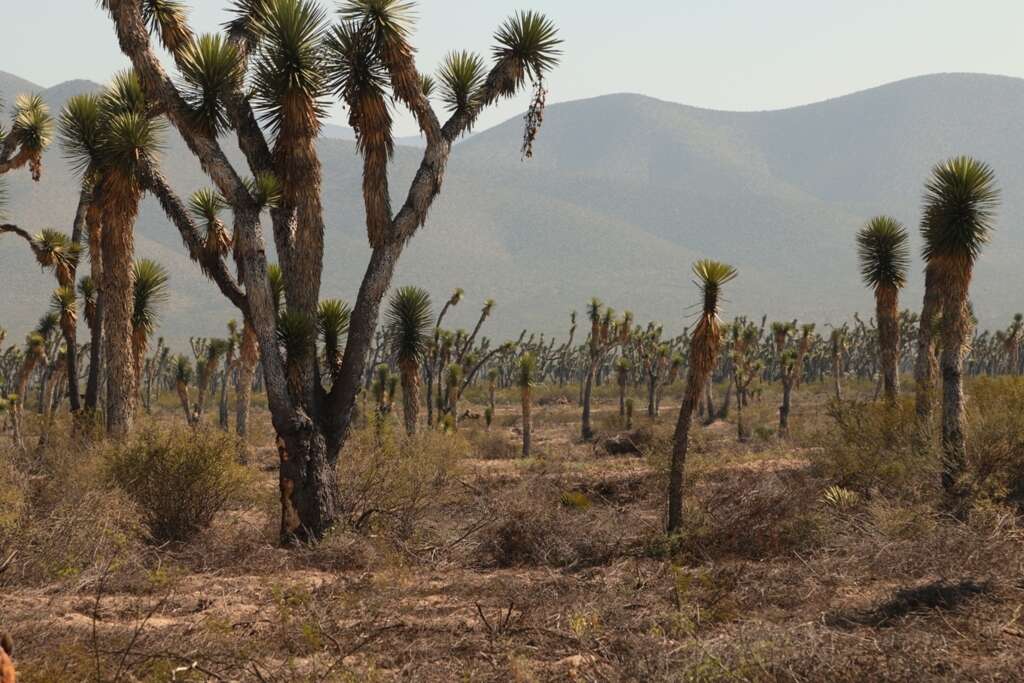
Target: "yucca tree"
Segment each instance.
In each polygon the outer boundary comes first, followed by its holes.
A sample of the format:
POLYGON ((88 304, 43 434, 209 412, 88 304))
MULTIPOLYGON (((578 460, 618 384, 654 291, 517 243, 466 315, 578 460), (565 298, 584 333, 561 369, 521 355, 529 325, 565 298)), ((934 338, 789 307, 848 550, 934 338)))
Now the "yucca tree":
POLYGON ((321 302, 318 308, 317 323, 323 349, 324 365, 327 374, 334 382, 341 367, 344 345, 343 340, 348 333, 351 317, 351 308, 346 302, 336 299, 330 299, 321 302))
POLYGON ((719 304, 722 288, 737 276, 736 269, 726 264, 711 260, 699 260, 694 265, 692 270, 702 294, 702 310, 691 336, 686 381, 683 399, 674 435, 669 480, 667 527, 668 533, 678 533, 682 523, 684 471, 693 414, 706 382, 716 363, 722 339, 719 316, 719 304))
POLYGON ((846 349, 848 334, 847 326, 845 324, 841 327, 833 329, 830 335, 829 341, 831 356, 833 381, 834 397, 836 401, 841 401, 843 397, 841 379, 844 370, 843 365, 843 360, 846 349))
POLYGON ((884 397, 890 401, 895 401, 899 391, 899 371, 900 341, 898 320, 899 308, 899 290, 905 286, 910 257, 907 231, 900 222, 890 216, 881 216, 871 219, 866 226, 859 231, 856 238, 862 278, 865 283, 875 294, 879 349, 882 372, 884 397))
POLYGON ((61 116, 61 134, 66 154, 82 176, 83 186, 91 184, 94 204, 90 232, 99 232, 100 283, 107 376, 106 418, 108 431, 116 435, 129 431, 133 423, 137 382, 136 363, 132 352, 133 312, 134 225, 145 188, 143 180, 145 170, 153 164, 161 143, 162 124, 151 115, 138 79, 133 72, 124 72, 116 76, 101 97, 82 96, 69 102, 61 116))
MULTIPOLYGON (((175 44, 168 27, 179 37, 192 33, 177 13, 172 23, 148 21, 140 2, 106 2, 122 48, 138 71, 148 99, 171 121, 232 210, 238 281, 219 263, 207 262, 204 270, 253 325, 258 339, 273 423, 281 443, 282 541, 316 540, 333 524, 336 512, 334 467, 346 440, 379 319, 380 306, 403 250, 425 221, 441 187, 453 143, 477 120, 482 109, 523 89, 530 80, 538 85, 557 62, 560 42, 552 22, 537 13, 514 14, 496 33, 491 66, 476 90, 459 99, 443 124, 429 99, 428 80, 417 70, 413 57, 411 3, 389 0, 344 0, 338 22, 330 28, 320 4, 309 0, 261 0, 235 3, 221 41, 207 41, 206 49, 171 48, 180 81, 168 76, 149 36, 152 31, 164 44, 175 44), (329 94, 347 106, 363 162, 363 200, 371 257, 356 298, 340 371, 328 390, 318 380, 316 352, 286 356, 279 342, 267 274, 266 248, 256 224, 262 207, 243 179, 269 173, 280 180, 281 203, 271 210, 275 247, 281 264, 287 309, 315 322, 323 259, 322 183, 315 142, 329 94), (411 111, 427 141, 420 164, 397 210, 392 208, 386 166, 394 142, 387 107, 392 102, 411 111), (226 133, 233 133, 249 167, 244 173, 228 158, 210 117, 216 113, 226 133), (242 64, 243 77, 222 77, 232 64, 242 64)), ((184 237, 197 231, 187 212, 164 182, 153 190, 184 237)), ((536 97, 527 133, 534 135, 544 101, 536 97)))
POLYGON ((193 427, 198 420, 191 404, 189 392, 189 385, 193 377, 193 370, 191 362, 186 356, 177 356, 174 361, 174 381, 177 394, 188 424, 193 427))
POLYGON ((48 107, 39 95, 28 94, 17 96, 12 109, 12 120, 9 131, 0 126, 0 176, 11 171, 28 166, 33 180, 38 182, 41 177, 43 153, 52 141, 54 126, 48 107))
POLYGON ((619 393, 619 416, 625 418, 625 412, 626 394, 632 365, 629 359, 624 356, 620 356, 615 363, 615 369, 619 393))
MULTIPOLYGON (((433 338, 429 351, 426 375, 427 424, 431 427, 435 425, 434 412, 435 403, 434 394, 435 378, 440 378, 444 369, 441 351, 443 331, 441 325, 450 309, 460 304, 464 296, 464 290, 460 288, 455 288, 441 309, 435 324, 433 338)), ((438 394, 442 390, 439 385, 438 394)))
POLYGON ((207 399, 213 388, 212 384, 216 376, 221 362, 227 354, 230 344, 227 339, 211 339, 206 346, 204 357, 197 367, 197 379, 198 393, 195 412, 199 418, 205 411, 207 399))
POLYGON ((229 428, 228 387, 232 375, 237 367, 236 353, 239 347, 240 339, 237 321, 231 319, 227 324, 226 348, 225 352, 224 367, 220 384, 220 392, 218 416, 218 425, 225 433, 229 428))
MULTIPOLYGON (((66 301, 70 295, 72 305, 75 297, 74 293, 75 275, 81 248, 77 241, 62 232, 46 228, 33 237, 16 225, 0 225, 0 234, 8 233, 17 235, 26 241, 40 267, 53 273, 57 281, 60 300, 66 301)), ((69 401, 72 413, 77 413, 80 409, 80 398, 78 394, 77 369, 77 317, 66 313, 61 316, 61 328, 67 349, 65 357, 69 384, 69 401)), ((62 310, 68 310, 66 304, 62 310)))
POLYGON ((237 382, 236 401, 236 422, 235 429, 239 447, 239 461, 243 463, 247 462, 248 458, 247 436, 248 432, 248 420, 256 368, 259 361, 259 348, 255 332, 252 325, 248 322, 243 323, 239 352, 239 370, 237 382))
POLYGON ((400 371, 403 396, 403 412, 406 432, 410 435, 416 434, 420 405, 420 370, 428 352, 431 341, 433 318, 430 296, 425 290, 417 287, 402 287, 394 293, 390 302, 385 322, 388 338, 400 371))
POLYGON ((970 335, 971 320, 968 299, 974 265, 991 233, 999 196, 994 173, 988 165, 968 157, 957 157, 935 166, 926 184, 925 201, 921 231, 924 244, 923 255, 934 276, 932 284, 942 317, 941 326, 942 349, 940 365, 943 384, 942 416, 943 488, 955 499, 962 495, 960 479, 966 462, 965 413, 962 383, 963 358, 970 335))
POLYGON ((589 355, 582 392, 581 438, 585 441, 591 440, 594 434, 591 422, 591 409, 592 387, 607 337, 603 323, 604 304, 596 297, 587 304, 587 316, 591 327, 591 331, 587 347, 589 355))
POLYGON ((20 449, 24 449, 24 436, 22 416, 27 395, 29 379, 40 362, 45 362, 46 354, 46 336, 38 328, 26 337, 26 342, 22 358, 22 362, 14 381, 15 394, 11 402, 12 421, 15 446, 20 449))
POLYGON ((527 352, 520 358, 516 373, 517 383, 521 396, 522 422, 522 457, 529 457, 531 453, 532 439, 532 390, 536 382, 537 364, 535 356, 531 353, 527 352))
POLYGON ((169 282, 169 275, 165 267, 151 259, 140 259, 135 262, 133 270, 132 350, 137 386, 141 375, 142 364, 148 350, 149 340, 158 325, 160 308, 166 304, 170 297, 169 282))
POLYGON ((194 192, 189 200, 189 209, 195 219, 199 221, 204 231, 203 240, 203 248, 211 257, 219 259, 225 257, 230 251, 232 244, 232 240, 225 224, 220 216, 229 206, 216 191, 207 188, 194 192))

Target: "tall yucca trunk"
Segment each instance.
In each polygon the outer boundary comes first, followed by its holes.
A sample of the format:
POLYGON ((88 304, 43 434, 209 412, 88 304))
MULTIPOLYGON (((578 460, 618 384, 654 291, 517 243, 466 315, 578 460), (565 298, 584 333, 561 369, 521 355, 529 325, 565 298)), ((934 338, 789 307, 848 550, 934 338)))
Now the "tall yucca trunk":
POLYGON ((178 379, 175 384, 176 390, 187 422, 190 426, 194 424, 195 418, 191 404, 187 383, 178 379))
POLYGON ((942 401, 942 439, 943 465, 942 484, 947 493, 955 498, 961 496, 960 481, 966 463, 966 421, 964 397, 962 383, 963 359, 970 334, 970 318, 967 306, 967 300, 972 268, 969 263, 961 262, 943 263, 941 270, 942 350, 940 364, 943 384, 942 401))
POLYGON ((104 301, 104 324, 107 376, 107 430, 114 436, 124 435, 133 428, 136 388, 136 375, 132 341, 134 226, 140 197, 137 193, 125 190, 116 197, 110 196, 104 210, 104 218, 102 234, 104 301))
POLYGON ((619 413, 620 417, 625 417, 625 399, 627 379, 624 373, 618 377, 619 393, 619 413))
POLYGON ((40 359, 40 355, 36 353, 26 355, 15 381, 17 399, 11 405, 13 435, 15 446, 19 449, 24 449, 23 417, 25 403, 29 380, 40 359))
POLYGON ((682 521, 684 468, 688 450, 689 436, 694 411, 699 400, 705 389, 717 356, 720 338, 715 312, 717 308, 717 297, 705 304, 705 313, 697 326, 691 339, 689 359, 684 395, 674 435, 670 471, 667 531, 672 534, 681 528, 682 521))
POLYGON ((530 386, 526 386, 521 389, 522 421, 522 453, 523 457, 529 457, 531 453, 532 439, 532 392, 530 386))
POLYGON ((232 373, 236 367, 236 361, 232 346, 225 360, 224 366, 224 370, 221 384, 218 411, 218 423, 220 428, 224 431, 228 431, 229 427, 228 388, 232 373))
POLYGON ((832 366, 835 401, 842 401, 842 389, 841 380, 842 368, 841 353, 838 349, 834 349, 832 355, 832 366))
POLYGON ((148 338, 146 332, 140 327, 133 327, 131 340, 132 346, 133 369, 135 376, 135 383, 139 392, 141 392, 143 369, 146 355, 148 348, 148 338))
POLYGON ((244 462, 248 460, 247 435, 248 416, 250 408, 254 376, 259 358, 259 350, 255 332, 250 322, 244 322, 240 354, 239 373, 237 378, 236 403, 236 432, 239 444, 239 461, 244 462))
POLYGON ((783 395, 782 402, 779 408, 779 422, 778 433, 780 438, 787 438, 789 435, 789 417, 791 413, 792 397, 792 392, 796 370, 789 371, 783 367, 781 381, 783 389, 783 395))
MULTIPOLYGON (((312 104, 304 95, 293 95, 285 102, 285 114, 274 152, 275 168, 279 169, 287 225, 279 225, 275 219, 275 233, 285 230, 288 234, 282 241, 291 242, 291 247, 279 256, 285 275, 285 294, 289 310, 300 312, 312 319, 316 317, 323 262, 323 241, 324 227, 321 197, 321 165, 316 149, 318 125, 309 115, 312 104)), ((307 354, 296 362, 289 361, 289 373, 293 380, 293 398, 310 414, 315 414, 317 365, 316 354, 307 354)), ((274 216, 283 214, 275 210, 274 216)))
POLYGON ((104 293, 101 228, 102 214, 97 194, 87 213, 87 221, 89 244, 90 276, 97 289, 95 313, 90 330, 90 355, 85 397, 85 410, 89 413, 95 413, 99 405, 99 397, 100 375, 103 363, 103 323, 106 297, 104 293))
POLYGON ((418 417, 420 410, 420 390, 419 365, 415 360, 405 359, 400 364, 400 368, 403 397, 403 416, 406 433, 411 436, 415 434, 417 430, 418 417))
POLYGON ((934 391, 937 366, 933 333, 936 317, 941 311, 940 294, 938 290, 938 279, 935 266, 930 265, 926 268, 925 281, 925 290, 920 318, 920 324, 917 343, 918 347, 915 368, 916 398, 916 408, 919 430, 926 431, 930 430, 934 406, 934 391))
POLYGON ((900 341, 898 319, 898 290, 894 287, 878 287, 876 291, 876 315, 878 323, 878 337, 882 370, 883 393, 887 401, 895 401, 900 391, 898 368, 899 362, 899 345, 900 341))
MULTIPOLYGON (((77 336, 77 318, 70 318, 67 327, 63 329, 66 346, 66 367, 70 408, 73 414, 79 414, 82 408, 79 384, 79 366, 77 336)), ((93 193, 91 187, 87 184, 82 188, 72 230, 72 240, 75 245, 81 244, 83 233, 87 233, 88 213, 93 201, 93 193)), ((69 287, 73 292, 76 286, 77 270, 77 261, 71 268, 66 282, 61 282, 61 287, 69 287)))
POLYGON ((591 412, 592 390, 596 370, 595 364, 592 360, 588 365, 583 391, 582 402, 582 411, 581 436, 584 441, 590 441, 594 435, 591 419, 591 412))

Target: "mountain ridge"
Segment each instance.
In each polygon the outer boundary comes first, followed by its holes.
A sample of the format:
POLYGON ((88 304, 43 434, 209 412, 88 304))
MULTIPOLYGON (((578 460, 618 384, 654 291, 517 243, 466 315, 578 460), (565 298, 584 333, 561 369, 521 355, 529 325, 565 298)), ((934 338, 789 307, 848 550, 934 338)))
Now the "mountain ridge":
MULTIPOLYGON (((1015 113, 1024 109, 1024 80, 1008 76, 948 73, 905 79, 799 107, 762 111, 726 112, 683 105, 643 95, 619 93, 550 105, 532 161, 520 160, 521 118, 515 117, 460 142, 453 151, 444 193, 400 265, 396 283, 426 285, 440 302, 455 285, 465 288, 470 300, 494 297, 500 305, 485 331, 496 337, 515 337, 523 327, 564 337, 569 313, 596 294, 614 308, 633 308, 638 320, 658 319, 670 329, 682 329, 694 296, 688 270, 691 260, 704 255, 736 263, 742 275, 727 295, 726 316, 740 313, 830 322, 873 310, 871 296, 858 280, 852 234, 870 216, 889 212, 905 222, 915 239, 921 191, 930 166, 955 153, 970 153, 991 162, 1005 191, 999 229, 977 268, 975 306, 983 325, 1003 324, 1018 307, 1013 293, 1024 281, 1016 266, 1024 252, 1024 237, 1010 229, 1024 217, 1024 126, 1015 113)), ((328 138, 320 141, 325 180, 324 203, 328 227, 324 295, 353 298, 368 256, 359 201, 360 168, 352 142, 328 138)), ((233 312, 184 256, 176 234, 148 199, 139 221, 140 254, 170 260, 176 291, 162 332, 177 342, 191 334, 216 335, 233 312)), ((58 227, 71 222, 75 187, 56 149, 47 153, 43 184, 33 187, 22 177, 11 179, 12 215, 35 230, 46 220, 58 227)), ((0 270, 12 269, 27 286, 8 312, 0 308, 0 324, 20 335, 44 309, 50 281, 24 262, 23 246, 0 240, 0 270)), ((170 140, 163 164, 181 195, 208 183, 177 140, 170 140)), ((418 162, 418 150, 399 147, 391 172, 393 197, 398 201, 418 162)), ((920 303, 920 264, 917 260, 902 304, 915 309, 920 303)), ((457 309, 452 324, 471 326, 478 306, 467 303, 457 309)))

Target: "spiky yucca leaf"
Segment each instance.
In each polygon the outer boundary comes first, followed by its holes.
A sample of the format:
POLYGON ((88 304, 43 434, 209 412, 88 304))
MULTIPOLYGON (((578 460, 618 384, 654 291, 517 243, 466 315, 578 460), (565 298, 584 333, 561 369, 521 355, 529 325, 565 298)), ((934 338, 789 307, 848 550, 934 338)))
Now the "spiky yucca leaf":
POLYGON ((95 324, 96 320, 97 290, 95 284, 91 276, 84 276, 79 280, 78 287, 78 293, 82 299, 87 323, 88 323, 91 329, 95 324))
POLYGON ((159 317, 159 308, 169 300, 169 275, 165 267, 151 259, 139 259, 134 265, 133 306, 132 322, 133 328, 143 333, 148 337, 156 328, 159 317))
POLYGON ((454 51, 447 54, 438 74, 440 85, 440 98, 450 112, 467 110, 476 105, 479 91, 486 79, 487 71, 483 58, 477 54, 466 51, 454 51))
POLYGON ((144 114, 133 112, 127 112, 113 116, 110 120, 101 150, 101 164, 104 168, 117 170, 126 176, 135 179, 142 162, 153 157, 162 149, 163 141, 162 134, 166 127, 162 121, 149 118, 144 114))
POLYGON ((231 18, 222 25, 231 41, 241 46, 246 52, 250 52, 258 46, 261 39, 261 27, 259 18, 271 0, 233 0, 228 10, 231 18))
MULTIPOLYGON (((41 357, 45 354, 46 340, 52 330, 56 328, 56 322, 43 331, 40 331, 39 327, 45 327, 42 325, 38 326, 36 331, 29 333, 26 337, 26 341, 24 353, 26 357, 41 357)), ((56 321, 56 316, 48 320, 56 321)))
POLYGON ((923 255, 926 261, 937 259, 965 259, 972 263, 980 253, 981 248, 989 239, 999 198, 993 170, 987 164, 962 155, 935 166, 926 184, 925 203, 921 230, 924 241, 923 255))
POLYGON ((94 92, 74 96, 66 102, 59 119, 59 135, 65 158, 70 161, 75 172, 81 176, 97 161, 102 145, 103 124, 104 115, 103 96, 94 92))
POLYGON ((205 230, 204 247, 208 252, 220 256, 226 255, 231 246, 232 240, 223 221, 218 216, 228 205, 219 193, 209 188, 204 188, 193 193, 189 200, 189 210, 203 225, 205 230))
POLYGON ((901 223, 895 219, 887 216, 880 216, 873 219, 857 233, 856 239, 861 268, 861 275, 866 285, 874 289, 885 288, 902 288, 906 283, 906 278, 910 260, 907 232, 901 223))
POLYGON ((325 362, 330 373, 336 373, 340 368, 342 349, 342 340, 348 333, 351 316, 351 308, 348 303, 338 299, 329 299, 320 302, 317 312, 317 327, 323 346, 325 362))
MULTIPOLYGON (((532 11, 518 12, 504 22, 494 36, 496 44, 492 52, 496 60, 512 60, 523 69, 513 86, 516 90, 523 85, 524 77, 528 76, 535 81, 541 80, 546 73, 554 68, 559 62, 561 51, 559 47, 563 41, 558 38, 558 31, 553 22, 541 13, 532 11)), ((513 94, 507 91, 503 94, 513 94)))
POLYGON ((52 141, 54 130, 54 122, 50 115, 48 106, 38 94, 18 96, 13 107, 14 117, 11 132, 19 136, 22 145, 36 153, 41 153, 52 141))
POLYGON ((81 250, 80 246, 74 243, 68 235, 59 231, 51 229, 45 229, 32 238, 32 245, 37 261, 41 267, 51 269, 56 273, 59 280, 63 282, 70 277, 70 270, 77 264, 81 250))
POLYGON ((726 284, 734 280, 737 275, 737 270, 732 266, 718 261, 703 259, 694 263, 692 270, 697 279, 696 283, 704 295, 704 315, 717 315, 718 308, 717 304, 721 288, 726 284))
POLYGON ((189 203, 189 209, 195 218, 204 222, 213 222, 218 220, 221 212, 227 208, 227 203, 217 191, 210 188, 204 188, 197 191, 190 196, 189 203))
POLYGON ((421 74, 421 90, 424 96, 429 99, 433 96, 437 88, 437 82, 430 74, 421 74))
POLYGON ((374 30, 376 37, 384 41, 407 41, 411 35, 415 20, 415 4, 406 0, 345 0, 338 12, 344 20, 368 25, 374 30))
POLYGON ((205 34, 182 49, 179 59, 179 68, 182 78, 180 90, 194 117, 195 122, 214 134, 222 132, 228 128, 229 124, 225 103, 230 94, 240 89, 245 81, 244 63, 237 47, 218 34, 205 34))
POLYGON ((277 325, 277 336, 279 344, 284 348, 288 362, 293 363, 305 358, 315 350, 315 342, 317 327, 317 321, 313 318, 300 311, 286 309, 278 316, 277 325))
POLYGON ((388 100, 389 76, 376 51, 373 34, 368 28, 353 22, 347 22, 335 26, 329 33, 325 41, 326 66, 330 89, 349 106, 349 123, 356 134, 359 151, 363 153, 375 149, 383 149, 389 159, 393 152, 392 124, 393 120, 388 100))
POLYGON ((67 287, 58 287, 52 292, 50 302, 51 310, 61 316, 62 320, 73 321, 77 319, 77 297, 74 289, 67 287))
POLYGON ((277 176, 269 172, 261 172, 254 177, 246 178, 244 182, 248 190, 259 208, 274 208, 280 205, 282 197, 282 185, 277 176))
POLYGON ((175 381, 186 385, 191 382, 193 375, 193 370, 191 360, 183 355, 177 355, 174 361, 174 375, 175 381))
POLYGON ((128 113, 145 114, 147 105, 145 95, 137 76, 134 70, 129 69, 117 73, 105 90, 101 98, 101 106, 104 116, 111 118, 128 113))
POLYGON ((45 341, 48 340, 61 330, 59 326, 60 321, 59 314, 51 311, 43 315, 37 323, 35 330, 45 341))
POLYGON ((325 27, 325 12, 319 4, 309 0, 269 0, 257 18, 262 38, 256 60, 252 85, 256 101, 263 113, 261 118, 276 135, 286 121, 307 134, 315 134, 319 129, 319 122, 327 108, 322 98, 326 92, 322 45, 325 27))
POLYGON ((432 338, 433 315, 430 296, 424 289, 410 286, 397 289, 391 299, 386 319, 385 326, 391 344, 399 363, 419 363, 426 355, 432 338))
POLYGON ((171 53, 175 53, 186 47, 192 41, 192 33, 188 26, 188 6, 179 0, 142 0, 142 14, 148 30, 158 36, 162 45, 171 53))
POLYGON ((536 378, 537 362, 535 356, 531 353, 527 351, 520 359, 516 369, 516 376, 517 386, 521 389, 528 389, 532 387, 536 384, 536 378))
POLYGON ((267 277, 271 292, 276 317, 280 317, 284 302, 284 290, 285 292, 283 272, 279 264, 274 263, 268 264, 267 271, 267 277))

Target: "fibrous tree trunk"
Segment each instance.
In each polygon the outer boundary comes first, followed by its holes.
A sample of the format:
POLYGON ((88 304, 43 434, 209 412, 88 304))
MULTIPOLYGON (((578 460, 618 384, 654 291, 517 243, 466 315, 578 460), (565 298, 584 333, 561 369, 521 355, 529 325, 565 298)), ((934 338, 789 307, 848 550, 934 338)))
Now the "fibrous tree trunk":
POLYGON ((103 259, 104 323, 107 381, 106 419, 108 432, 116 437, 132 430, 137 391, 134 357, 132 341, 134 226, 138 208, 139 197, 130 193, 115 197, 112 191, 106 198, 103 214, 102 245, 103 259))
POLYGON ((900 339, 898 317, 898 291, 896 287, 879 287, 876 291, 876 313, 878 324, 878 338, 881 364, 882 388, 884 397, 891 402, 895 401, 899 393, 899 375, 898 371, 900 339))

